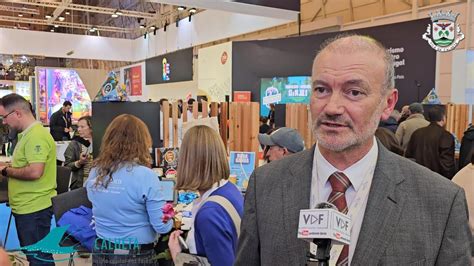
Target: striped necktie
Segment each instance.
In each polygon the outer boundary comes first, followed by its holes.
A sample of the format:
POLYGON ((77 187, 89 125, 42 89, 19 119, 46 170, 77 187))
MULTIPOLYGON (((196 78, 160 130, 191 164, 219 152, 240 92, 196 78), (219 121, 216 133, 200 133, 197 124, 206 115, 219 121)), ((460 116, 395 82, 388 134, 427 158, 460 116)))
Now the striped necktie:
MULTIPOLYGON (((346 190, 351 186, 351 182, 345 174, 341 172, 335 172, 328 178, 332 188, 332 191, 328 198, 328 202, 334 204, 341 213, 348 214, 348 208, 346 199, 345 194, 346 190)), ((336 264, 337 266, 344 265, 348 265, 349 245, 344 245, 336 264)))

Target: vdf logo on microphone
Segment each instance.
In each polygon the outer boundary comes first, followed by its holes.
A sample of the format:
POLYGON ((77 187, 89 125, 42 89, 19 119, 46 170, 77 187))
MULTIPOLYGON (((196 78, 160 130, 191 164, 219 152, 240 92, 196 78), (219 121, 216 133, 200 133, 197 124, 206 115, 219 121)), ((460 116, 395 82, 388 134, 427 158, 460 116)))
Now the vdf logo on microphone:
POLYGON ((315 214, 303 214, 304 223, 307 225, 309 224, 313 225, 315 224, 319 224, 319 225, 323 222, 325 215, 326 214, 313 215, 315 214))
POLYGON ((351 226, 350 217, 333 209, 308 209, 304 210, 300 210, 298 230, 297 237, 303 239, 310 241, 313 239, 331 239, 335 241, 335 243, 346 244, 350 244, 350 230, 351 226))

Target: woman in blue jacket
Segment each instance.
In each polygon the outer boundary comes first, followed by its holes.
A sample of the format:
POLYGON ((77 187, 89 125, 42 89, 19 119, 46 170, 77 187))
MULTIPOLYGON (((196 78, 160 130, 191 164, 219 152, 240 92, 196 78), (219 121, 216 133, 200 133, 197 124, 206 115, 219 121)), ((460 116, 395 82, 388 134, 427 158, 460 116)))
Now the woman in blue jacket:
MULTIPOLYGON (((184 137, 180 151, 177 173, 177 190, 198 191, 201 196, 194 203, 192 213, 194 221, 186 241, 190 253, 207 258, 211 265, 224 266, 233 265, 238 242, 238 225, 243 214, 243 197, 235 185, 227 181, 230 172, 225 147, 217 132, 206 126, 197 126, 188 130, 184 137), (226 208, 222 202, 230 203, 226 208), (219 202, 212 201, 219 198, 219 202)), ((169 246, 174 262, 181 251, 178 239, 181 231, 175 231, 170 235, 169 246)))
POLYGON ((89 199, 92 203, 98 239, 95 243, 93 257, 93 265, 152 265, 157 263, 154 247, 154 242, 158 235, 168 233, 172 227, 172 221, 163 221, 163 208, 165 201, 160 181, 157 175, 150 169, 151 159, 149 149, 152 145, 151 137, 147 127, 140 119, 132 115, 124 114, 115 118, 107 128, 103 138, 99 156, 94 162, 88 179, 85 184, 89 199))

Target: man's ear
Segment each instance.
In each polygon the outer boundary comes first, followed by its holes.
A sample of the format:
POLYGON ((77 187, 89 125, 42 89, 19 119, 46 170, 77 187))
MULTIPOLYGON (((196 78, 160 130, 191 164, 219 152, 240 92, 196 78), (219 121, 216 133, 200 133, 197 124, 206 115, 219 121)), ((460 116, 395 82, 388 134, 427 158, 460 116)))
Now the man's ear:
POLYGON ((396 104, 398 100, 398 90, 394 88, 385 94, 387 95, 382 95, 384 103, 384 108, 381 116, 381 120, 383 121, 387 120, 394 109, 396 104))

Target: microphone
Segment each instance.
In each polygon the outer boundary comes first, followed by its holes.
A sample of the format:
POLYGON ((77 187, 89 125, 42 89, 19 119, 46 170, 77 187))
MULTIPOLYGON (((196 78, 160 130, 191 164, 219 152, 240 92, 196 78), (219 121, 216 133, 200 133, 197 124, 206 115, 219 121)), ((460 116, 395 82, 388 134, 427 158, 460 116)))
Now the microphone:
POLYGON ((327 202, 322 202, 317 204, 315 209, 305 209, 300 211, 298 230, 298 238, 310 241, 317 245, 317 251, 315 256, 311 254, 309 259, 316 259, 319 263, 319 265, 329 265, 330 253, 333 244, 350 244, 350 236, 351 220, 348 216, 338 211, 336 207, 332 204, 327 202))

